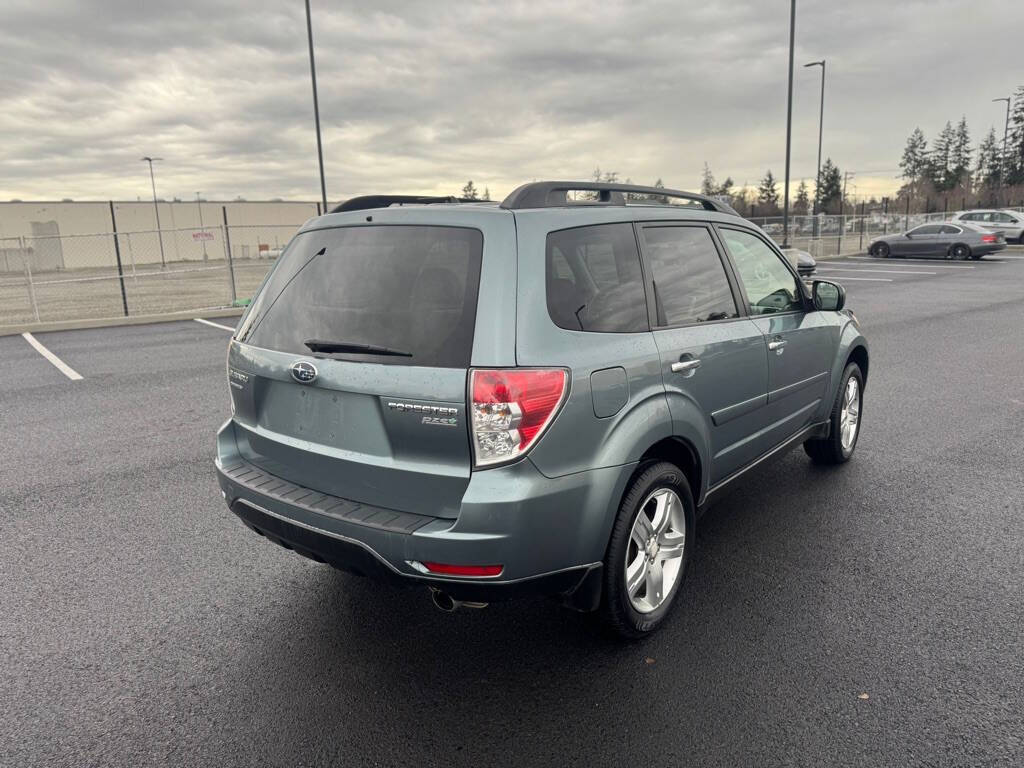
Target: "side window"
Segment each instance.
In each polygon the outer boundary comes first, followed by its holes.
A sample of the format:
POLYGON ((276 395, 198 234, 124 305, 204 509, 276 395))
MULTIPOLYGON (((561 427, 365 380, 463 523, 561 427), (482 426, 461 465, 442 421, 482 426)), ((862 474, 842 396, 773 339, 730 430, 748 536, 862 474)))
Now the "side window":
POLYGON ((676 226, 672 227, 647 227, 643 229, 644 246, 654 282, 654 297, 658 326, 671 326, 697 322, 706 322, 738 317, 738 311, 721 261, 709 231, 705 227, 676 226))
POLYGON ((1009 215, 1001 212, 992 214, 992 221, 1000 223, 1014 223, 1014 218, 1009 215))
POLYGON ((756 315, 801 310, 803 305, 797 280, 778 256, 763 240, 748 232, 721 227, 720 233, 736 267, 750 303, 750 313, 756 315))
POLYGON ((992 212, 985 212, 983 213, 976 213, 973 220, 978 221, 983 221, 987 222, 992 220, 992 212))
POLYGON ((936 235, 940 233, 941 227, 940 225, 923 225, 909 231, 908 233, 917 236, 925 236, 936 235))
POLYGON ((549 315, 557 326, 568 329, 596 332, 636 332, 649 330, 646 301, 638 251, 632 225, 627 223, 583 227, 552 232, 546 238, 546 298, 549 315))
POLYGON ((942 225, 940 229, 940 234, 958 234, 962 232, 961 228, 951 225, 942 225))

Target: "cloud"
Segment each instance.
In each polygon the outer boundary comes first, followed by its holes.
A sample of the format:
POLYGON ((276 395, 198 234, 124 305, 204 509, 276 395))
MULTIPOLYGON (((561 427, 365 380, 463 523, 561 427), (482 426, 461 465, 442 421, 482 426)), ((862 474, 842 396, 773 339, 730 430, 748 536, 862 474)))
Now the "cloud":
MULTIPOLYGON (((498 196, 533 178, 586 177, 597 165, 646 184, 660 177, 670 186, 695 188, 705 160, 719 177, 753 184, 769 168, 783 176, 788 32, 787 3, 574 2, 334 3, 313 0, 313 15, 328 191, 331 200, 368 192, 454 193, 469 177, 498 196)), ((157 169, 158 192, 164 197, 269 198, 316 199, 318 182, 303 4, 184 1, 172 4, 127 2, 26 2, 6 8, 0 41, 0 198, 93 199, 145 197, 149 192, 143 153, 164 157, 157 169)), ((1019 85, 1019 32, 1024 26, 1024 7, 1017 1, 900 3, 866 0, 860 3, 801 2, 798 7, 792 176, 813 178, 816 155, 819 71, 800 68, 806 60, 828 58, 824 149, 865 193, 891 185, 905 137, 919 124, 929 136, 966 113, 976 140, 1001 116, 990 100, 1019 85)))

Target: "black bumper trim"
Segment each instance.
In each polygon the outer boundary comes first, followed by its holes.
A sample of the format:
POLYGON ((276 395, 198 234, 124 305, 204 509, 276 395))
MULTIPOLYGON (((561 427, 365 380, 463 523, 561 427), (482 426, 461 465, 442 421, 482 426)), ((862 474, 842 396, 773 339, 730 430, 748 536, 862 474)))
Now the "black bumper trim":
POLYGON ((283 502, 301 509, 347 522, 390 532, 409 534, 438 519, 431 516, 414 514, 365 504, 318 492, 283 479, 240 459, 236 459, 229 464, 219 467, 222 476, 240 489, 244 489, 276 501, 283 502))

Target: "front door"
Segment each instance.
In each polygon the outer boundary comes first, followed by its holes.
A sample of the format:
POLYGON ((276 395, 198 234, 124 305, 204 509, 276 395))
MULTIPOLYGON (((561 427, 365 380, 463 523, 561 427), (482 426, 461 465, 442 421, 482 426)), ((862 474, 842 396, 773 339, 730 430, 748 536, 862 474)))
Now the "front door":
POLYGON ((652 299, 651 325, 658 350, 675 433, 683 436, 695 423, 704 425, 711 447, 709 484, 717 483, 766 451, 762 431, 768 384, 768 368, 765 339, 758 327, 738 310, 736 286, 731 282, 709 226, 656 223, 638 226, 652 299))
POLYGON ((941 225, 935 224, 926 224, 918 227, 907 233, 908 238, 903 250, 907 255, 919 257, 931 257, 944 252, 940 238, 941 225))
POLYGON ((798 277, 781 254, 759 235, 748 230, 719 225, 718 231, 735 265, 749 314, 766 339, 768 350, 768 393, 764 429, 766 438, 774 447, 814 421, 829 388, 830 368, 837 342, 835 326, 813 308, 805 297, 798 277))

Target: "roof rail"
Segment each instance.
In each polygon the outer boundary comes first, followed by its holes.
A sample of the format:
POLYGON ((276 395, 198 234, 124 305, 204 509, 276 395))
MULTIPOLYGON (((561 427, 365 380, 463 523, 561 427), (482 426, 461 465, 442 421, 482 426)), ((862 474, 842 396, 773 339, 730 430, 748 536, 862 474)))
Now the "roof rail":
POLYGON ((739 216, 737 212, 726 203, 704 195, 663 188, 599 182, 541 181, 522 185, 509 194, 501 203, 500 208, 513 210, 533 208, 564 207, 578 205, 596 205, 623 206, 629 204, 671 205, 667 198, 687 200, 697 204, 704 209, 739 216), (598 193, 596 200, 579 202, 569 200, 567 194, 571 191, 589 191, 598 193), (632 201, 627 200, 627 196, 643 196, 643 199, 632 201))
POLYGON ((366 195, 352 198, 331 209, 330 213, 371 209, 388 207, 392 205, 417 204, 431 204, 477 202, 478 201, 450 196, 391 195, 366 195))

